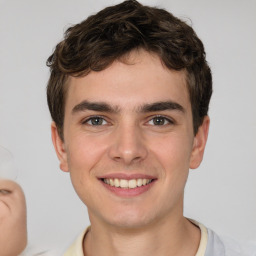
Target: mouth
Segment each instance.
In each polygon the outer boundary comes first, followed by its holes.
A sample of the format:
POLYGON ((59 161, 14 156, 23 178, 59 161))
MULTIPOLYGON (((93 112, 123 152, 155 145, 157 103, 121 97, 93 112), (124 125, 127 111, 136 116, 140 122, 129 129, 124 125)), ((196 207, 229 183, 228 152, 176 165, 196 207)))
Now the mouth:
POLYGON ((129 176, 121 174, 117 174, 113 175, 109 175, 106 177, 100 177, 99 179, 106 189, 118 196, 121 197, 126 197, 124 198, 138 196, 142 194, 151 189, 157 178, 151 176, 145 175, 142 176, 138 174, 139 175, 131 175, 129 176))
POLYGON ((105 179, 101 179, 104 183, 112 187, 127 189, 133 189, 139 187, 145 186, 149 184, 154 180, 152 179, 144 179, 146 178, 133 179, 127 180, 127 179, 109 178, 103 178, 105 179))

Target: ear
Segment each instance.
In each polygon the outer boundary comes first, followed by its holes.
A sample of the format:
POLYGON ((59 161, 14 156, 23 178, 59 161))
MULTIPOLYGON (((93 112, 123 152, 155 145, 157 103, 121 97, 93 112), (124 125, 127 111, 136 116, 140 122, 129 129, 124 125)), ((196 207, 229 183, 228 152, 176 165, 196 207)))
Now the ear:
POLYGON ((203 156, 207 140, 209 128, 210 120, 208 116, 205 116, 202 124, 199 128, 197 133, 194 139, 193 147, 190 160, 190 167, 191 169, 195 169, 198 168, 203 158, 203 156))
POLYGON ((64 141, 60 138, 57 127, 56 126, 55 122, 52 122, 51 126, 51 130, 52 140, 57 156, 60 162, 60 169, 65 172, 68 172, 67 154, 65 148, 64 141))

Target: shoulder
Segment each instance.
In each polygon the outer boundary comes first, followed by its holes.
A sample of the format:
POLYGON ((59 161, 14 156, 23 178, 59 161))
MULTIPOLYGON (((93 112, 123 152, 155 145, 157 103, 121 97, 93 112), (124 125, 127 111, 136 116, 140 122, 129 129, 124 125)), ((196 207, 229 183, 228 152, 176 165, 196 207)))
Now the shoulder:
POLYGON ((214 255, 223 256, 256 256, 256 243, 242 242, 226 237, 220 236, 210 229, 207 229, 208 235, 208 239, 206 251, 205 256, 216 256, 214 255))

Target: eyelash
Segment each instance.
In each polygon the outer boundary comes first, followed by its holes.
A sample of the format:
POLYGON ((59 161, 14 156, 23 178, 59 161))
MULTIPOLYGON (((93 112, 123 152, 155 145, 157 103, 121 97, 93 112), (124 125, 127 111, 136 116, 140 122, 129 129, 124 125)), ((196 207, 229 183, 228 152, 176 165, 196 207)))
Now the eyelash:
POLYGON ((100 126, 103 124, 97 125, 90 124, 88 123, 94 119, 95 121, 95 119, 99 119, 103 121, 104 123, 104 120, 107 124, 107 122, 104 117, 100 116, 92 116, 86 119, 81 122, 83 125, 87 125, 85 124, 92 126, 100 126))
POLYGON ((151 120, 152 121, 155 119, 160 118, 158 119, 162 119, 164 120, 164 124, 158 125, 155 124, 155 126, 161 126, 172 125, 176 123, 170 118, 168 118, 162 115, 155 115, 157 116, 153 116, 150 120, 149 118, 148 124, 151 120))
MULTIPOLYGON (((106 121, 105 117, 99 116, 92 116, 86 119, 81 122, 83 125, 98 126, 100 126, 108 124, 108 121, 106 121), (99 120, 103 122, 103 123, 106 122, 106 124, 103 124, 101 123, 97 125, 95 124, 89 124, 90 120, 91 121, 98 119, 101 119, 99 120)), ((161 126, 172 125, 176 123, 171 119, 161 115, 157 115, 152 117, 146 122, 149 123, 151 121, 155 122, 154 121, 154 119, 162 119, 164 122, 164 124, 156 125, 158 124, 151 124, 154 126, 161 126)))

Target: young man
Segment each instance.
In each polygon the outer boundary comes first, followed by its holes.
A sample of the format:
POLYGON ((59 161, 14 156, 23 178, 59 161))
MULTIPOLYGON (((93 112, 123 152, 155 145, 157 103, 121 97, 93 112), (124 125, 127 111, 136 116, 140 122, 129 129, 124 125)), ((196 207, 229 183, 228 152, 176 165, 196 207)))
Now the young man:
POLYGON ((161 9, 144 6, 135 1, 127 1, 105 9, 67 30, 64 40, 57 45, 55 50, 48 60, 51 73, 47 89, 48 104, 52 117, 52 140, 63 171, 70 172, 72 183, 78 195, 87 207, 91 225, 68 250, 65 255, 90 256, 113 255, 159 255, 164 256, 225 255, 225 246, 216 234, 202 225, 183 216, 183 205, 184 189, 190 168, 197 168, 202 161, 209 128, 208 106, 212 92, 212 82, 210 69, 205 59, 204 47, 192 28, 166 11, 161 9))

